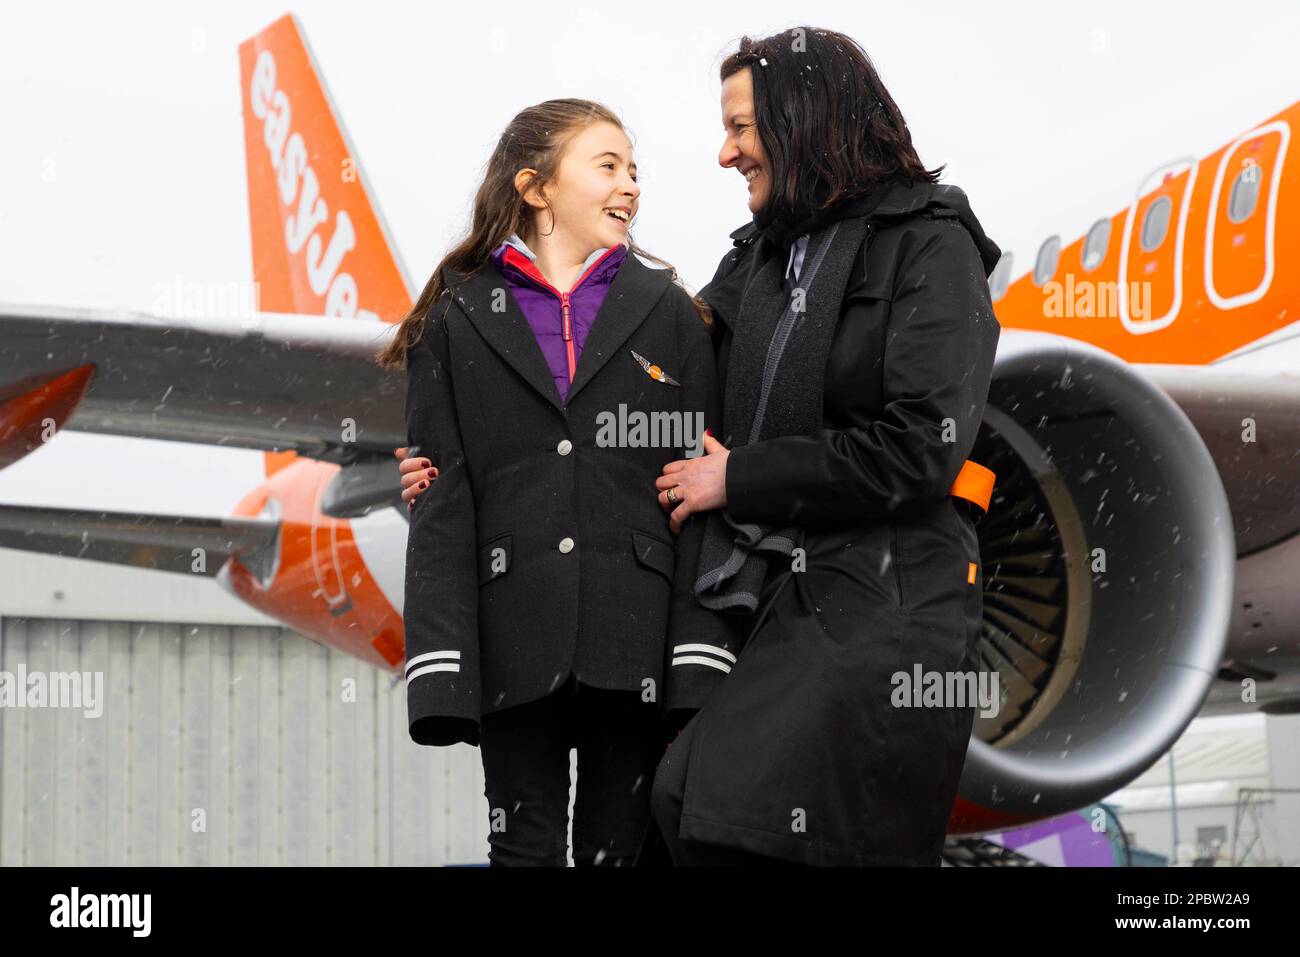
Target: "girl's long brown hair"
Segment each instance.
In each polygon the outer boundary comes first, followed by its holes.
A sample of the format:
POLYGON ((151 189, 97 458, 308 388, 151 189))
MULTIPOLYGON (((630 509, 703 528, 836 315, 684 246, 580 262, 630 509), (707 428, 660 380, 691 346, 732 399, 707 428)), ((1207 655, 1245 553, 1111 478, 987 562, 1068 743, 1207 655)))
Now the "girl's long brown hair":
MULTIPOLYGON (((431 306, 447 288, 441 275, 446 267, 470 277, 485 267, 493 251, 513 233, 525 236, 535 213, 515 188, 514 179, 520 169, 530 168, 538 171, 531 184, 540 189, 555 179, 564 152, 572 138, 593 122, 607 122, 627 131, 618 117, 608 107, 594 101, 566 98, 550 100, 524 109, 513 118, 500 137, 486 165, 484 177, 475 196, 469 233, 439 262, 412 308, 400 321, 398 330, 375 358, 382 368, 404 369, 407 351, 420 341, 431 306)), ((674 283, 678 281, 676 270, 668 263, 649 254, 635 244, 629 232, 629 252, 667 269, 674 283)), ((707 306, 692 295, 697 312, 706 324, 712 323, 707 306)))

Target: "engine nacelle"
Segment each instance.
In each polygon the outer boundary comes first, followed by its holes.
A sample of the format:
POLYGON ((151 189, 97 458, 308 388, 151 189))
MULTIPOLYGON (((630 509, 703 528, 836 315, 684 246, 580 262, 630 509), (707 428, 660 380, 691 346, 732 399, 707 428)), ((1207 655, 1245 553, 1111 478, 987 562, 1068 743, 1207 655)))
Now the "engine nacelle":
POLYGON ((971 458, 998 473, 993 502, 978 526, 985 583, 981 668, 998 670, 1004 700, 996 717, 976 718, 950 834, 986 830, 1020 820, 1046 817, 1091 803, 1130 782, 1164 754, 1199 711, 1223 657, 1232 607, 1236 551, 1228 502, 1214 462, 1188 418, 1168 396, 1120 359, 1096 347, 1050 334, 1005 330, 1001 338, 983 427, 971 458))

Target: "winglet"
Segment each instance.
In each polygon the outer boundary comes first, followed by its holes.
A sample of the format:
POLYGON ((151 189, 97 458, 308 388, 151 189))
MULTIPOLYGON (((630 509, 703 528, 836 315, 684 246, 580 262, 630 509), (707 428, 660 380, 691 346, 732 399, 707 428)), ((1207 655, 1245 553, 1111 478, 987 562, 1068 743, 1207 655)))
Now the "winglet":
POLYGON ((94 365, 86 364, 47 378, 31 377, 0 389, 0 470, 6 467, 37 448, 53 434, 49 428, 61 429, 80 403, 94 374, 94 365))

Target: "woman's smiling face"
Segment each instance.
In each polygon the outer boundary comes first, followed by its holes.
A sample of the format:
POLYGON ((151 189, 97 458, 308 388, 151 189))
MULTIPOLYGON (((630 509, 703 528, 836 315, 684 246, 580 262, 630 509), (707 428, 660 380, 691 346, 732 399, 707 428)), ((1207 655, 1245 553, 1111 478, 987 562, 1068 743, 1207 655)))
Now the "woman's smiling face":
POLYGON ((723 82, 721 99, 722 115, 725 137, 718 159, 721 167, 737 169, 747 179, 749 195, 748 206, 752 214, 764 208, 769 194, 771 182, 766 155, 757 132, 751 68, 747 67, 737 71, 723 82))

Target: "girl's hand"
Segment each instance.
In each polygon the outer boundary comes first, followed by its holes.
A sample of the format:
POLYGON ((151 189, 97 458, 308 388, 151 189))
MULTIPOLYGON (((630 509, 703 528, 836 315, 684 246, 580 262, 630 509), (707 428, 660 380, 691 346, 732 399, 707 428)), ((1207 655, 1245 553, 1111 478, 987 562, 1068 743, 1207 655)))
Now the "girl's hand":
POLYGON ((705 454, 693 458, 673 461, 664 466, 663 473, 654 483, 659 490, 658 499, 661 509, 670 514, 670 528, 673 534, 679 534, 684 523, 690 515, 726 506, 726 463, 730 451, 708 432, 703 437, 705 454), (670 487, 674 489, 675 502, 669 501, 667 491, 670 487))
POLYGON ((402 489, 401 496, 408 506, 408 512, 412 509, 415 498, 438 476, 438 469, 432 466, 431 461, 423 457, 408 458, 406 446, 396 450, 394 454, 400 461, 399 469, 402 489))

